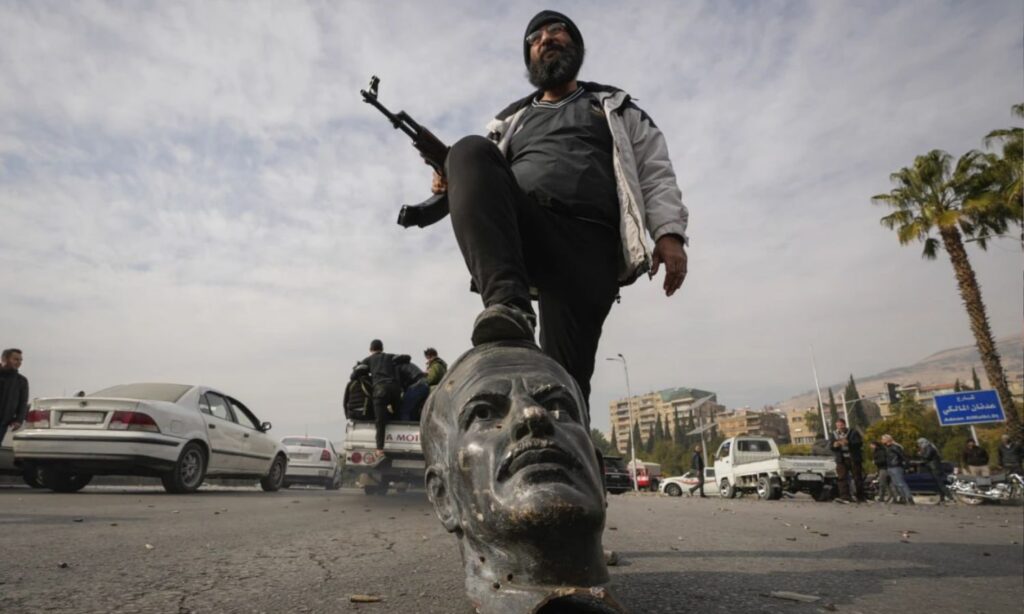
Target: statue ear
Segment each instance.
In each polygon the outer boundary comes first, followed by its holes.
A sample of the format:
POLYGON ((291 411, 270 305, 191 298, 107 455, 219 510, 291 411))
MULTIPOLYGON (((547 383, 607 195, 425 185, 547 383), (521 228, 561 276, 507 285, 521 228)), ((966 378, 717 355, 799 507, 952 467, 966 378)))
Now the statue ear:
POLYGON ((426 470, 425 482, 428 498, 433 505, 437 516, 447 531, 454 532, 459 528, 458 515, 448 489, 443 470, 439 465, 432 465, 426 470))

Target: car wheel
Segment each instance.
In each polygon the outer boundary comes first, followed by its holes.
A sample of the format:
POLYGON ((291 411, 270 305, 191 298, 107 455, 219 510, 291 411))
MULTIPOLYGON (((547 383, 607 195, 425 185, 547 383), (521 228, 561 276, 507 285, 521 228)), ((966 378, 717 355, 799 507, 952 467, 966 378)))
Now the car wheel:
POLYGON ((46 487, 43 481, 42 468, 34 466, 30 466, 25 468, 22 474, 23 481, 29 486, 34 489, 40 489, 46 487))
POLYGON ((682 489, 676 484, 669 484, 665 487, 664 492, 669 496, 676 497, 680 497, 682 494, 682 489))
POLYGON ((41 470, 40 474, 44 486, 56 492, 65 493, 71 493, 79 491, 87 485, 91 480, 93 476, 89 474, 81 474, 58 469, 48 469, 41 470))
POLYGON ((783 494, 783 490, 782 485, 778 478, 772 478, 769 482, 768 500, 778 500, 782 498, 783 494))
POLYGON ((735 498, 736 494, 736 490, 734 486, 730 483, 728 479, 722 479, 720 483, 720 495, 724 498, 735 498))
POLYGON ((267 492, 274 492, 279 490, 283 485, 286 472, 286 462, 283 456, 277 456, 271 466, 269 473, 259 480, 262 489, 267 492))
POLYGON ((204 481, 207 462, 205 453, 201 445, 195 442, 189 442, 183 448, 172 470, 160 478, 167 493, 184 494, 195 492, 204 481))
POLYGON ((342 476, 340 472, 337 472, 332 480, 325 486, 326 490, 340 490, 342 483, 342 476))

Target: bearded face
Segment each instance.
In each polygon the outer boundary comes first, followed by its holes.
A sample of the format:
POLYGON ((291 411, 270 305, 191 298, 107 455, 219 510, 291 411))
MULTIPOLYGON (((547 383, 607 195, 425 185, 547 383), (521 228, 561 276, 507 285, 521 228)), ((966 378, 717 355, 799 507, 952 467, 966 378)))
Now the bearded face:
POLYGON ((576 78, 583 62, 583 51, 570 39, 563 43, 553 39, 548 39, 539 48, 536 54, 531 54, 531 61, 528 71, 529 82, 540 90, 548 90, 570 82, 576 78))

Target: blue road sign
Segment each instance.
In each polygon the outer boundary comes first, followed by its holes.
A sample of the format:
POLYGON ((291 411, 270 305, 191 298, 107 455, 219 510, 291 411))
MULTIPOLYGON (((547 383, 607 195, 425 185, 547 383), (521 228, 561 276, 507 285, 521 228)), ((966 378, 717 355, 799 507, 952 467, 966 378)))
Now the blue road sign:
POLYGON ((967 391, 944 395, 936 395, 934 399, 939 421, 941 426, 952 426, 999 422, 1005 422, 1005 415, 996 391, 992 390, 980 390, 978 391, 967 391))

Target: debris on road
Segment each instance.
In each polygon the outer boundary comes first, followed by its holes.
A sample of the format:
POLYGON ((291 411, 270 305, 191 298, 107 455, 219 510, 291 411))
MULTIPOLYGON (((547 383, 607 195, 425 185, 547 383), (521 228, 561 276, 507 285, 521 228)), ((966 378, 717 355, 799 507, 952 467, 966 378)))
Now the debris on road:
POLYGON ((62 569, 65 569, 69 567, 69 564, 66 562, 61 561, 60 563, 59 561, 58 567, 62 569))
POLYGON ((383 601, 381 597, 372 595, 360 594, 354 594, 349 597, 350 602, 357 603, 377 603, 383 601))
POLYGON ((778 599, 806 603, 812 603, 821 599, 816 596, 787 591, 773 591, 763 596, 766 596, 778 599))
POLYGON ((148 543, 144 546, 146 550, 152 550, 156 547, 148 543))

